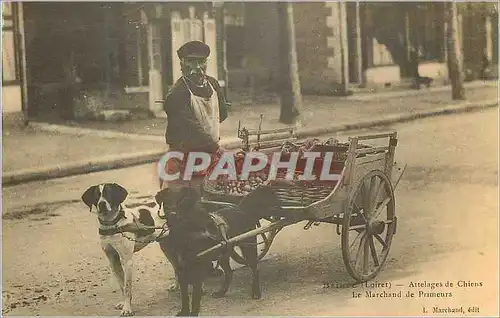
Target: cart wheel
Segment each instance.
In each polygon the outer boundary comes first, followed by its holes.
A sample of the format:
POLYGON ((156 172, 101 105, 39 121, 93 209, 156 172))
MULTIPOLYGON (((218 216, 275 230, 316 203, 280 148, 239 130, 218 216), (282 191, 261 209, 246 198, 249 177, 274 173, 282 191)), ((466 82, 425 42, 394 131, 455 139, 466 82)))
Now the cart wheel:
MULTIPOLYGON (((267 255, 268 252, 271 246, 274 239, 278 233, 282 228, 278 228, 280 229, 275 229, 269 232, 259 235, 258 239, 257 238, 258 248, 258 261, 262 260, 265 255, 267 255), (260 237, 261 240, 259 240, 260 237)), ((256 225, 261 228, 261 224, 259 220, 256 225)), ((271 223, 275 220, 272 217, 270 221, 266 220, 266 221, 271 223)))
MULTIPOLYGON (((268 252, 274 239, 277 234, 281 229, 281 228, 265 233, 263 233, 257 236, 257 240, 258 260, 262 260, 263 258, 268 252)), ((238 246, 235 246, 231 254, 231 258, 238 263, 242 265, 247 265, 246 260, 244 259, 238 246)), ((261 227, 261 221, 257 221, 256 228, 261 227)))
POLYGON ((373 170, 363 177, 351 197, 345 211, 342 229, 342 252, 344 263, 349 274, 360 283, 374 278, 379 272, 385 263, 390 248, 396 225, 395 208, 395 199, 392 185, 385 173, 379 170, 373 170))

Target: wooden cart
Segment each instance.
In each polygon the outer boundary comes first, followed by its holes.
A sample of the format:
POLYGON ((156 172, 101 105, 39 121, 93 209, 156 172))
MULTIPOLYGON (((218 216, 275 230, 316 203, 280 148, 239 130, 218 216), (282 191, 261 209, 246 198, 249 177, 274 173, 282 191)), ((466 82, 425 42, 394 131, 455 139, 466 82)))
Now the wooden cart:
MULTIPOLYGON (((356 281, 361 282, 373 279, 379 272, 386 261, 397 226, 394 191, 402 176, 405 167, 394 162, 395 150, 397 143, 397 132, 351 137, 344 144, 333 138, 315 148, 315 151, 334 153, 333 168, 338 174, 338 180, 326 183, 302 184, 295 182, 277 182, 272 186, 282 202, 282 208, 286 210, 286 217, 272 217, 260 221, 256 229, 230 239, 227 243, 234 248, 241 241, 257 235, 263 247, 259 251, 259 259, 265 256, 278 232, 286 226, 307 220, 306 230, 321 223, 328 223, 337 226, 337 234, 341 235, 341 241, 343 260, 348 272, 356 281), (388 141, 382 146, 371 146, 364 143, 371 141, 383 142, 388 141)), ((260 129, 255 132, 239 128, 239 135, 243 140, 243 151, 257 150, 261 151, 283 149, 283 144, 300 145, 293 134, 293 130, 287 129, 263 131, 260 129), (270 133, 282 133, 290 130, 288 138, 276 141, 262 142, 261 136, 270 133), (256 141, 249 140, 252 135, 258 136, 256 141)), ((208 183, 204 183, 203 201, 206 207, 214 210, 223 206, 237 204, 243 195, 225 195, 216 190, 208 183)), ((202 256, 224 247, 222 243, 198 254, 202 256)), ((233 259, 244 265, 246 261, 236 252, 233 259)))

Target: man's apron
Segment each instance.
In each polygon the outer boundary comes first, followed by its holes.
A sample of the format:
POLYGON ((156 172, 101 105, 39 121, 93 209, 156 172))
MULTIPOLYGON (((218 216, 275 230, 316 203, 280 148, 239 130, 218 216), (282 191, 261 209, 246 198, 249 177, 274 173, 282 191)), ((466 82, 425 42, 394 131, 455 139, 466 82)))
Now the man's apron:
POLYGON ((207 79, 208 83, 213 92, 211 98, 206 98, 193 94, 188 84, 183 77, 183 80, 188 88, 190 95, 190 102, 191 106, 194 111, 196 117, 203 127, 205 131, 210 133, 214 140, 218 141, 220 136, 219 135, 220 124, 219 121, 219 108, 218 95, 216 91, 207 79))
MULTIPOLYGON (((206 98, 193 94, 193 93, 185 79, 183 79, 190 93, 190 105, 193 110, 198 122, 202 125, 203 129, 211 135, 213 139, 218 141, 220 136, 219 131, 220 127, 219 118, 219 109, 218 94, 208 80, 208 83, 213 92, 211 98, 206 98)), ((208 169, 198 172, 194 172, 190 180, 186 180, 163 181, 161 188, 174 188, 191 187, 201 191, 202 183, 206 173, 216 164, 221 155, 219 151, 215 153, 211 154, 211 163, 208 169)), ((184 153, 184 158, 182 161, 173 158, 168 161, 165 168, 166 172, 170 174, 180 172, 180 178, 182 178, 189 153, 184 153)), ((179 151, 179 149, 170 148, 169 151, 179 151)), ((189 138, 189 136, 184 137, 189 138)))

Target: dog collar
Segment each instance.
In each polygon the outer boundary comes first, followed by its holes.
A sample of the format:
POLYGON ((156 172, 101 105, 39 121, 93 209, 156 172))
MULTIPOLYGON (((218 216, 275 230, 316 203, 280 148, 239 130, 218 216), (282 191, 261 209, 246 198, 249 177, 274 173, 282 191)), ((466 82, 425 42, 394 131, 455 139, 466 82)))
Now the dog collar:
POLYGON ((114 227, 112 228, 99 228, 98 233, 99 231, 99 235, 105 236, 114 235, 120 233, 122 233, 122 229, 119 227, 114 227))
POLYGON ((100 224, 104 226, 112 226, 117 224, 119 220, 124 219, 126 219, 125 213, 122 207, 120 205, 120 210, 116 217, 110 221, 104 221, 100 219, 98 219, 100 224))

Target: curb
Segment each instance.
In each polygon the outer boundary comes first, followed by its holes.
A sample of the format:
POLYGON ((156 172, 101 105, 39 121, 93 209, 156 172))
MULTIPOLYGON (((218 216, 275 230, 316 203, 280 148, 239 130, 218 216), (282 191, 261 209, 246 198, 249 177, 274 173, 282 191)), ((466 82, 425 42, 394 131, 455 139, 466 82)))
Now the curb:
MULTIPOLYGON (((115 131, 93 129, 54 124, 49 124, 41 122, 30 122, 29 125, 40 130, 48 132, 66 134, 70 134, 78 136, 85 135, 91 135, 103 138, 126 138, 130 140, 158 142, 162 144, 166 143, 163 136, 142 134, 126 133, 115 131)), ((346 100, 359 101, 367 101, 381 99, 403 98, 404 97, 421 95, 423 90, 405 90, 403 91, 373 93, 366 93, 345 97, 346 100)), ((498 87, 498 81, 475 81, 464 84, 465 88, 479 88, 498 87)), ((432 93, 451 91, 451 86, 447 86, 431 87, 425 91, 432 93)), ((221 141, 223 143, 228 142, 228 145, 238 147, 240 144, 240 138, 232 138, 221 141)), ((262 139, 264 141, 269 139, 265 135, 262 139)))
POLYGON ((49 124, 40 122, 30 122, 29 125, 34 128, 47 132, 51 132, 55 133, 77 135, 75 136, 86 135, 90 135, 103 138, 125 138, 131 140, 146 141, 161 142, 163 145, 165 142, 164 137, 160 136, 141 134, 126 133, 114 131, 103 130, 84 128, 69 126, 53 124, 49 124))
MULTIPOLYGON (((10 172, 3 173, 2 178, 2 186, 10 186, 28 182, 45 180, 102 171, 123 168, 143 164, 152 163, 158 160, 166 151, 155 150, 155 151, 132 153, 119 156, 111 156, 103 157, 88 161, 82 161, 42 168, 26 169, 10 172)), ((410 114, 401 114, 389 115, 383 119, 349 123, 340 125, 334 125, 325 127, 307 128, 301 129, 296 132, 296 137, 300 139, 310 137, 331 133, 369 128, 377 126, 386 126, 391 124, 405 122, 428 117, 477 111, 487 108, 498 107, 498 99, 475 102, 464 102, 459 104, 451 105, 432 110, 410 114)), ((236 138, 221 140, 221 146, 229 150, 238 148, 241 144, 240 139, 236 138)), ((113 138, 128 136, 129 134, 106 131, 102 133, 90 129, 86 129, 92 134, 104 137, 113 138)), ((263 136, 260 141, 267 141, 282 138, 288 134, 282 133, 280 134, 272 134, 263 136)), ((78 130, 80 133, 85 130, 69 127, 65 127, 64 131, 68 133, 73 133, 78 130)), ((155 136, 134 135, 134 138, 139 136, 147 138, 141 140, 152 140, 151 137, 155 137, 155 142, 159 138, 155 136)), ((63 132, 57 129, 60 125, 47 125, 54 131, 63 132)))
MULTIPOLYGON (((355 94, 351 96, 346 97, 346 99, 356 101, 367 101, 380 99, 393 98, 398 98, 411 97, 420 95, 424 92, 429 93, 436 93, 447 92, 451 91, 451 85, 443 85, 445 86, 440 86, 428 88, 424 88, 419 90, 407 90, 387 92, 369 93, 365 93, 355 94)), ((486 81, 476 81, 465 83, 464 84, 465 89, 469 89, 498 87, 498 80, 488 80, 486 81)))
POLYGON ((50 166, 41 168, 25 169, 10 172, 2 173, 2 185, 5 186, 15 185, 33 181, 39 181, 65 177, 115 169, 133 166, 144 163, 151 163, 157 160, 165 153, 165 150, 162 151, 156 150, 155 151, 131 153, 120 156, 115 155, 111 156, 101 157, 94 160, 89 160, 73 162, 65 164, 50 166))
POLYGON ((499 102, 496 100, 489 100, 478 102, 464 102, 457 105, 450 105, 430 110, 407 114, 408 113, 387 115, 384 119, 363 121, 325 127, 320 127, 301 130, 296 134, 298 138, 303 138, 316 136, 329 133, 333 133, 343 131, 356 130, 370 128, 377 126, 385 126, 397 123, 401 123, 424 118, 450 114, 454 114, 478 111, 485 108, 498 107, 499 102))

